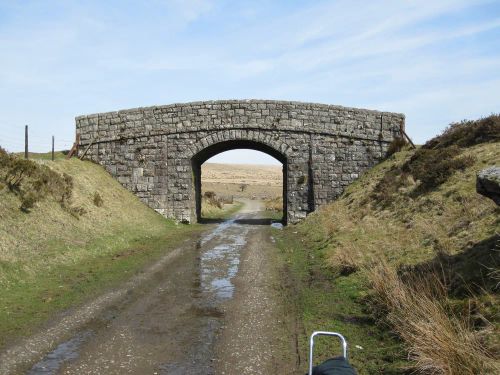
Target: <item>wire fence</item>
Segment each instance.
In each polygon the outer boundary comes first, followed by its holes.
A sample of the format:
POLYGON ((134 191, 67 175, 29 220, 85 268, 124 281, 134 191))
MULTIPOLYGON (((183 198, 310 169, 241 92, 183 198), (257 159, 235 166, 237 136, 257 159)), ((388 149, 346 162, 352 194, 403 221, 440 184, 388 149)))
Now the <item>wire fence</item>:
MULTIPOLYGON (((55 134, 46 133, 46 135, 41 135, 38 128, 36 131, 31 132, 28 126, 28 152, 41 153, 51 152, 52 148, 52 136, 54 136, 54 147, 55 151, 70 150, 72 147, 75 140, 70 138, 67 134, 60 138, 55 134)), ((8 127, 11 129, 0 128, 0 146, 9 152, 25 152, 25 125, 17 126, 8 127)))

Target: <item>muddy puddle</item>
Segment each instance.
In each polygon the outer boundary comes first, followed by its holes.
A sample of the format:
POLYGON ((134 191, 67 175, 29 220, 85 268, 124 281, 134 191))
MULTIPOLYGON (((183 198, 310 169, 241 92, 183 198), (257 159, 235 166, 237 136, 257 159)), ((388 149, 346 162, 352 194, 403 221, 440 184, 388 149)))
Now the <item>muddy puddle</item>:
POLYGON ((78 357, 78 350, 82 344, 88 340, 92 336, 93 332, 91 331, 85 331, 76 335, 69 340, 60 344, 42 360, 33 366, 31 370, 26 375, 51 374, 57 374, 58 371, 63 363, 74 359, 78 357))
POLYGON ((222 222, 204 234, 197 242, 193 242, 182 251, 178 258, 162 270, 154 282, 133 293, 128 303, 114 309, 112 318, 101 318, 101 328, 89 327, 66 342, 61 344, 28 371, 28 375, 67 374, 85 373, 90 374, 106 373, 111 374, 127 373, 140 374, 213 374, 215 340, 223 322, 223 304, 232 298, 235 290, 233 279, 238 272, 241 254, 247 243, 249 235, 259 228, 241 220, 253 217, 252 214, 240 214, 236 218, 222 222))
POLYGON ((249 227, 238 224, 234 219, 221 224, 211 233, 202 238, 199 243, 200 253, 200 269, 201 289, 204 294, 206 299, 217 305, 227 299, 232 297, 234 290, 234 286, 231 280, 235 276, 238 271, 241 250, 246 244, 249 227))
POLYGON ((213 349, 217 332, 222 324, 223 313, 220 306, 233 296, 235 287, 232 280, 236 275, 239 268, 241 252, 247 242, 250 226, 238 224, 237 219, 231 219, 220 224, 214 229, 203 236, 197 243, 198 255, 198 268, 195 293, 196 297, 195 303, 201 314, 200 319, 206 321, 201 334, 187 357, 183 361, 175 363, 165 363, 160 366, 160 374, 214 374, 213 364, 214 358, 213 349))

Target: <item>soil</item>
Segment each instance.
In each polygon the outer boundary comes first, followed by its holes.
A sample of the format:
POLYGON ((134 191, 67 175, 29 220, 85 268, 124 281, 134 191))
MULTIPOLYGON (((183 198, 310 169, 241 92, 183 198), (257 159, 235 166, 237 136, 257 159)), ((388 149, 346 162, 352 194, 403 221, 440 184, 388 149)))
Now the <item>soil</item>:
POLYGON ((191 239, 156 265, 152 266, 121 289, 110 292, 112 297, 104 298, 88 303, 95 308, 91 314, 84 307, 66 315, 67 330, 58 321, 59 335, 51 331, 42 332, 0 356, 9 366, 0 366, 0 374, 17 373, 24 366, 29 374, 273 374, 299 374, 296 348, 293 333, 288 331, 290 315, 285 312, 284 298, 281 294, 280 265, 273 246, 269 221, 259 217, 262 205, 259 201, 245 200, 244 209, 233 218, 220 223, 207 225, 207 230, 201 237, 191 239))

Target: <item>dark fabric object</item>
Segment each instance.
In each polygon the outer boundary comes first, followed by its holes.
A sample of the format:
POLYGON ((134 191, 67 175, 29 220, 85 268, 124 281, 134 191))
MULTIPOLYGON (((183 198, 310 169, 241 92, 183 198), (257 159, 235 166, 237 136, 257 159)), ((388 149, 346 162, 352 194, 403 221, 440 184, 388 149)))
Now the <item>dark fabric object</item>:
POLYGON ((336 357, 327 360, 321 364, 313 368, 313 375, 357 375, 357 372, 355 370, 344 357, 336 357))

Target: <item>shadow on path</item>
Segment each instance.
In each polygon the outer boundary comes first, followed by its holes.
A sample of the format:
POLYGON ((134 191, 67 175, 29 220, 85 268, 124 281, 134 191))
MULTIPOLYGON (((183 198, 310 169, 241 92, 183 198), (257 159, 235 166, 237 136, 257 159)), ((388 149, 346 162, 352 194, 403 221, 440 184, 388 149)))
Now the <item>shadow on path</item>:
MULTIPOLYGON (((266 225, 268 226, 275 222, 281 222, 276 220, 267 218, 245 218, 243 219, 236 219, 235 218, 234 223, 242 225, 249 225, 253 226, 260 225, 266 225)), ((216 218, 201 218, 198 222, 201 224, 217 224, 222 223, 226 221, 228 221, 228 219, 216 218)))

